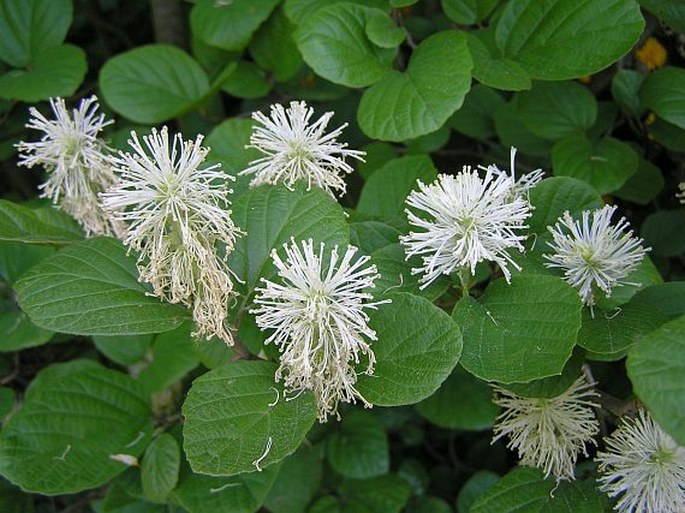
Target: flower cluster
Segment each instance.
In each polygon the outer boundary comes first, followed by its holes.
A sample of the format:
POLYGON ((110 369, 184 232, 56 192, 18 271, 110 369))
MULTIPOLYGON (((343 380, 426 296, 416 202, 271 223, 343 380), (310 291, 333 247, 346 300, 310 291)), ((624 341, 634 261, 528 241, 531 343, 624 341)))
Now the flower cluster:
POLYGON ((363 309, 375 308, 388 301, 372 302, 372 295, 364 291, 374 286, 374 281, 379 277, 375 265, 367 265, 369 256, 356 257, 357 249, 349 245, 341 257, 336 246, 328 253, 323 242, 316 250, 312 239, 299 244, 292 240, 290 245, 284 245, 285 261, 275 249, 271 254, 280 278, 279 282, 262 279, 264 287, 258 288, 254 302, 257 307, 253 311, 259 328, 275 330, 265 342, 276 344, 281 352, 281 364, 276 374, 277 380, 284 378, 286 390, 295 393, 311 389, 317 402, 320 422, 325 422, 329 414, 337 414, 338 402, 355 402, 358 398, 367 406, 371 406, 355 388, 357 373, 353 364, 359 364, 363 355, 366 360, 365 374, 372 374, 375 358, 368 341, 376 341, 376 334, 368 325, 368 316, 363 309))
POLYGON ((574 478, 574 468, 580 451, 587 457, 586 444, 596 444, 592 437, 599 432, 599 424, 592 408, 596 406, 591 400, 599 395, 591 389, 593 385, 587 383, 584 376, 580 376, 568 389, 556 397, 548 398, 525 398, 499 387, 495 387, 496 394, 494 402, 503 408, 503 412, 498 416, 494 430, 493 443, 503 437, 510 438, 507 447, 517 451, 522 464, 537 467, 543 470, 546 477, 552 475, 558 480, 569 480, 574 478))
POLYGON ((352 167, 345 161, 346 157, 363 160, 364 152, 348 149, 346 144, 338 142, 337 138, 348 124, 345 124, 328 133, 325 132, 328 123, 333 115, 333 111, 326 113, 311 125, 310 120, 314 111, 303 102, 293 101, 287 109, 279 104, 272 105, 270 118, 258 111, 251 117, 261 125, 255 127, 250 138, 250 147, 258 149, 264 156, 250 163, 249 167, 241 172, 240 175, 255 174, 250 184, 253 188, 262 184, 283 184, 290 189, 298 179, 306 181, 308 190, 314 185, 323 189, 333 196, 336 189, 341 196, 347 190, 343 176, 353 171, 352 167))
POLYGON ((98 194, 116 182, 116 178, 109 160, 109 149, 98 136, 102 129, 114 121, 106 121, 104 114, 97 112, 99 107, 96 96, 81 100, 79 107, 69 112, 62 98, 49 99, 55 119, 48 119, 33 106, 29 110, 32 117, 25 127, 45 132, 40 141, 18 143, 17 147, 20 154, 19 164, 31 168, 37 165, 42 166, 48 174, 47 180, 39 187, 43 190, 41 197, 50 198, 53 202, 79 222, 88 235, 117 235, 122 227, 112 221, 100 206, 98 194))
POLYGON ((619 428, 609 437, 605 438, 606 450, 598 453, 596 460, 599 464, 600 478, 600 489, 612 497, 620 496, 615 509, 621 513, 678 512, 685 510, 685 448, 678 445, 653 419, 649 413, 641 409, 635 418, 625 420, 619 428))
POLYGON ((640 265, 644 256, 649 249, 642 246, 642 239, 632 237, 632 231, 624 232, 629 223, 622 217, 617 224, 612 226, 610 220, 617 207, 605 205, 602 209, 582 212, 582 221, 574 220, 569 212, 565 212, 554 227, 548 227, 553 237, 553 241, 548 243, 555 253, 543 255, 548 261, 545 265, 551 268, 560 268, 564 270, 564 279, 577 290, 584 304, 592 307, 595 302, 595 287, 599 288, 609 297, 614 286, 627 283, 622 280, 640 265))
POLYGON ((525 251, 522 243, 527 237, 521 233, 527 227, 525 221, 531 214, 531 206, 527 198, 526 191, 535 185, 542 177, 542 173, 538 170, 517 180, 514 175, 514 158, 516 149, 512 148, 511 173, 506 173, 493 165, 482 168, 486 174, 482 178, 478 172, 467 166, 456 176, 441 174, 436 182, 427 185, 418 180, 419 191, 412 191, 406 201, 407 205, 416 210, 406 209, 409 223, 422 231, 413 231, 401 238, 408 259, 416 254, 422 257, 423 266, 412 270, 414 274, 422 274, 422 288, 426 287, 441 275, 448 275, 463 269, 469 269, 473 276, 478 262, 489 261, 497 264, 508 282, 511 276, 508 264, 520 269, 509 253, 510 249, 525 251))
POLYGON ((165 126, 161 131, 153 129, 150 135, 143 137, 144 148, 134 131, 129 142, 134 154, 121 152, 113 161, 121 180, 101 195, 104 206, 114 218, 127 224, 128 229, 123 242, 140 253, 138 259, 140 279, 151 284, 156 295, 170 302, 192 306, 198 334, 208 337, 216 335, 227 343, 232 343, 232 336, 226 325, 227 305, 232 293, 232 282, 226 262, 217 255, 217 243, 223 244, 227 255, 231 251, 239 233, 230 216, 228 195, 231 191, 227 184, 231 177, 221 172, 218 164, 202 167, 208 149, 202 146, 202 136, 198 136, 195 141, 184 141, 180 133, 171 139, 165 126))

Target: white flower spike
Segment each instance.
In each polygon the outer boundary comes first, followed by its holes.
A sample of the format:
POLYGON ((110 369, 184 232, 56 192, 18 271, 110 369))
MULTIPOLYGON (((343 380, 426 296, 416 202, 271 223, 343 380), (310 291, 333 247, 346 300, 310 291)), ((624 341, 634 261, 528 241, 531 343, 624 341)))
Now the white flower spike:
POLYGON ((99 105, 95 96, 81 100, 78 108, 69 112, 62 97, 48 100, 56 119, 50 121, 33 106, 29 110, 32 117, 25 127, 45 132, 40 141, 17 143, 20 156, 19 164, 32 169, 35 165, 42 165, 48 173, 47 181, 41 185, 42 192, 41 197, 50 198, 52 202, 77 220, 88 235, 109 235, 119 233, 122 227, 112 222, 99 204, 98 194, 117 181, 108 159, 109 148, 97 137, 103 128, 114 122, 97 113, 99 105))
POLYGON ((547 268, 559 268, 564 270, 564 279, 577 290, 584 304, 592 307, 595 302, 594 286, 600 289, 609 297, 614 286, 627 283, 622 280, 638 267, 649 249, 642 246, 643 240, 632 236, 632 231, 625 231, 629 226, 625 218, 621 218, 615 226, 611 226, 611 218, 617 207, 606 205, 600 210, 582 212, 582 221, 574 220, 567 210, 558 220, 554 227, 547 227, 553 237, 553 241, 548 243, 555 253, 544 255, 547 268))
POLYGON ((334 113, 329 111, 312 124, 309 123, 314 111, 303 102, 291 102, 288 109, 279 104, 271 105, 270 118, 257 111, 251 116, 261 125, 254 128, 248 146, 259 150, 264 156, 251 162, 249 167, 241 172, 240 175, 255 174, 249 186, 254 187, 264 184, 276 184, 281 183, 291 189, 298 180, 306 181, 308 190, 315 186, 323 189, 334 197, 336 189, 342 196, 346 190, 344 175, 351 173, 354 169, 344 160, 348 157, 363 161, 366 152, 347 149, 347 144, 338 142, 337 138, 348 124, 343 125, 327 134, 325 132, 327 125, 334 113))
POLYGON ((165 126, 160 132, 153 128, 151 135, 143 136, 144 148, 134 131, 129 142, 134 154, 120 152, 119 157, 113 159, 121 179, 117 185, 101 195, 103 203, 116 219, 126 222, 129 228, 123 243, 139 252, 138 263, 141 281, 151 283, 155 295, 172 303, 180 303, 193 308, 193 317, 197 327, 196 335, 217 336, 232 345, 233 340, 226 324, 227 304, 232 295, 231 273, 224 260, 218 256, 215 246, 217 242, 224 244, 226 254, 230 253, 239 233, 230 216, 228 195, 232 192, 227 183, 234 178, 220 171, 219 164, 201 168, 208 149, 202 146, 202 136, 198 135, 195 141, 184 141, 179 133, 171 140, 165 126))
POLYGON ((586 443, 596 445, 593 436, 599 432, 599 424, 592 409, 594 405, 592 398, 598 396, 586 381, 584 376, 580 376, 568 389, 558 396, 551 398, 524 398, 500 387, 494 386, 496 394, 494 402, 503 408, 503 412, 498 416, 494 429, 493 443, 503 437, 510 438, 507 447, 518 452, 521 464, 539 468, 545 472, 545 478, 552 475, 558 480, 574 480, 574 468, 580 451, 587 457, 586 443))
POLYGON ((685 204, 685 182, 680 182, 678 187, 679 191, 676 195, 676 196, 679 200, 681 204, 685 204))
POLYGON ((599 480, 601 489, 613 498, 621 496, 614 509, 622 513, 652 513, 681 512, 685 511, 685 448, 680 446, 644 411, 640 410, 635 418, 624 420, 621 426, 609 437, 605 439, 606 451, 598 453, 596 460, 599 464, 599 470, 603 475, 599 480))
MULTIPOLYGON (((534 176, 525 176, 517 182, 512 174, 506 173, 493 166, 484 168, 485 176, 481 178, 476 170, 464 165, 463 171, 455 176, 440 174, 436 182, 427 185, 418 180, 419 191, 412 191, 405 202, 417 212, 407 209, 406 213, 410 224, 422 230, 400 237, 408 258, 419 254, 423 260, 423 266, 412 270, 414 274, 423 273, 421 289, 427 287, 441 275, 449 275, 458 270, 468 268, 473 276, 477 263, 484 261, 494 261, 501 269, 507 281, 512 277, 507 264, 519 269, 508 252, 512 249, 524 252, 522 243, 527 237, 520 232, 527 227, 525 220, 530 217, 532 208, 524 193, 538 181, 542 175, 536 172, 534 176)), ((515 150, 512 149, 512 170, 515 150)))
POLYGON ((337 414, 338 401, 355 402, 359 398, 366 407, 372 406, 356 391, 357 372, 353 365, 359 363, 362 355, 367 359, 365 374, 373 374, 375 357, 368 341, 377 341, 376 334, 368 325, 368 316, 364 309, 375 309, 386 301, 372 302, 372 296, 364 290, 372 287, 379 276, 374 265, 367 265, 369 256, 354 257, 358 250, 350 245, 340 257, 337 246, 327 253, 323 242, 316 251, 312 240, 302 241, 301 245, 291 239, 291 244, 283 246, 286 258, 282 260, 277 251, 273 250, 272 257, 280 278, 280 283, 263 279, 264 287, 257 289, 256 308, 250 311, 256 315, 257 324, 262 330, 275 329, 265 343, 275 343, 281 352, 280 366, 276 374, 277 381, 284 377, 287 392, 296 393, 311 389, 317 402, 320 422, 325 422, 329 414, 337 414))

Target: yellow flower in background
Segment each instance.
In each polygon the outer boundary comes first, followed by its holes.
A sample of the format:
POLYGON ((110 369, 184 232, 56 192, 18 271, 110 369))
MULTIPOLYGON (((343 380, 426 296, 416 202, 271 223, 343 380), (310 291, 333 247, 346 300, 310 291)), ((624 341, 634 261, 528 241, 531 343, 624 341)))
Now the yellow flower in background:
POLYGON ((655 37, 649 37, 640 48, 637 49, 635 53, 636 58, 650 71, 662 67, 666 63, 667 57, 667 51, 655 37))

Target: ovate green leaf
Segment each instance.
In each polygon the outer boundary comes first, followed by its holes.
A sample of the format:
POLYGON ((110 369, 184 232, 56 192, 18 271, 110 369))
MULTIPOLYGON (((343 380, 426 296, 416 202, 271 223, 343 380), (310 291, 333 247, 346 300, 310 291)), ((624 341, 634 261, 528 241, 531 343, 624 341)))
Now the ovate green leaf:
POLYGON ((83 233, 75 222, 67 215, 55 209, 39 209, 33 210, 9 201, 0 199, 0 240, 36 244, 65 244, 83 239, 83 233))
POLYGON ((681 446, 685 444, 685 386, 685 361, 682 356, 685 352, 685 316, 681 316, 644 337, 630 349, 627 364, 628 374, 638 396, 644 403, 657 421, 681 446))
POLYGON ((72 96, 84 80, 87 69, 86 55, 82 48, 69 44, 65 44, 46 49, 33 58, 33 64, 27 69, 17 69, 9 71, 0 77, 0 98, 19 100, 26 102, 35 102, 57 96, 72 96))
POLYGON ((610 65, 630 50, 640 37, 645 24, 638 5, 634 0, 605 0, 599 3, 594 0, 514 0, 507 3, 497 24, 495 37, 497 45, 505 57, 516 59, 529 73, 532 78, 546 80, 564 80, 594 73, 610 65))
POLYGON ((389 470, 390 459, 388 439, 381 423, 371 412, 357 410, 348 413, 339 424, 338 429, 329 436, 327 444, 327 458, 332 468, 344 477, 355 479, 364 479, 386 474, 389 470))
POLYGON ((544 513, 600 513, 604 511, 603 504, 592 483, 579 481, 562 481, 558 483, 553 479, 543 479, 542 472, 538 469, 527 467, 519 467, 510 472, 487 490, 476 500, 469 511, 471 513, 513 513, 517 512, 544 513))
POLYGON ((433 132, 442 126, 462 104, 471 84, 471 69, 473 65, 467 46, 466 37, 463 33, 452 31, 443 31, 429 37, 422 42, 412 55, 407 70, 403 73, 396 71, 388 72, 384 77, 365 92, 360 102, 357 117, 361 129, 371 138, 390 141, 402 141, 433 132))
POLYGON ((191 11, 190 20, 192 32, 207 44, 224 50, 239 51, 247 46, 252 36, 260 26, 269 16, 278 3, 278 0, 261 0, 257 3, 253 0, 235 0, 218 3, 214 0, 199 0, 191 11))
POLYGON ((256 470, 276 463, 297 449, 316 418, 316 409, 311 394, 306 393, 287 401, 283 395, 282 387, 273 383, 277 365, 266 361, 251 361, 241 360, 211 371, 195 380, 183 405, 184 425, 184 450, 191 465, 196 472, 212 475, 232 475, 256 470))
POLYGON ((100 71, 100 85, 104 99, 113 110, 136 123, 155 124, 178 116, 191 108, 209 92, 209 80, 205 72, 195 60, 182 50, 172 46, 157 44, 139 47, 118 55, 107 61, 100 71))
POLYGON ((78 360, 63 364, 55 364, 42 371, 32 383, 26 394, 23 407, 6 422, 0 436, 0 473, 27 491, 50 495, 73 493, 102 485, 127 468, 123 463, 113 460, 110 456, 124 454, 136 457, 141 454, 152 426, 151 414, 147 403, 131 378, 119 372, 107 369, 90 360, 78 360))
POLYGON ((459 328, 446 313, 427 300, 407 293, 393 293, 384 295, 382 299, 390 298, 392 303, 380 305, 377 311, 371 311, 369 324, 376 332, 379 339, 371 344, 377 360, 373 376, 360 375, 357 386, 358 391, 371 403, 382 406, 395 406, 415 403, 433 394, 452 371, 461 353, 462 342, 459 328))
POLYGON ((666 67, 650 74, 644 81, 640 90, 640 99, 643 105, 654 112, 657 116, 681 129, 685 129, 685 70, 674 67, 666 67))
POLYGON ((556 143, 552 150, 553 171, 556 176, 569 176, 582 180, 591 185, 602 194, 613 192, 619 189, 631 176, 637 172, 639 164, 639 156, 629 145, 617 139, 609 137, 596 142, 591 141, 579 134, 570 136, 556 143))
POLYGON ((386 219, 404 216, 405 201, 410 192, 417 187, 417 179, 427 184, 437 179, 437 171, 428 155, 413 155, 392 160, 388 162, 370 176, 364 186, 357 207, 357 211, 363 214, 386 219))
POLYGON ((391 64, 396 52, 396 47, 384 48, 372 42, 367 33, 367 26, 373 18, 378 24, 378 17, 384 17, 389 19, 388 14, 381 10, 345 2, 331 5, 319 9, 300 24, 294 35, 299 49, 306 63, 320 76, 335 83, 351 87, 362 87, 371 85, 381 79, 391 68, 391 64))
POLYGON ((457 366, 452 373, 434 394, 416 405, 417 412, 434 424, 445 429, 480 430, 487 429, 492 426, 500 408, 492 402, 492 390, 489 385, 464 370, 461 366, 457 366))
POLYGON ((0 5, 0 58, 13 67, 22 68, 35 63, 35 58, 44 51, 62 43, 66 35, 72 20, 72 13, 73 9, 71 0, 1 0, 0 5))
POLYGON ((176 327, 188 317, 188 313, 179 306, 168 304, 146 294, 147 290, 139 281, 134 258, 126 255, 126 251, 119 241, 108 238, 93 238, 66 248, 49 257, 23 275, 15 286, 20 306, 38 326, 55 331, 85 335, 129 335, 167 331, 176 327))
POLYGON ((492 282, 478 301, 468 296, 458 302, 452 315, 461 328, 464 339, 464 349, 461 362, 465 369, 482 379, 506 383, 513 382, 525 382, 561 373, 565 363, 571 355, 581 323, 581 305, 577 292, 562 280, 553 276, 537 275, 512 276, 510 285, 503 278, 492 282))
POLYGON ((520 119, 532 133, 544 139, 557 140, 572 134, 584 132, 594 124, 597 116, 597 103, 592 93, 586 87, 574 82, 536 82, 532 90, 518 94, 517 112, 520 119))
POLYGON ((164 502, 178 482, 180 463, 180 448, 174 437, 164 432, 146 448, 141 467, 141 477, 143 489, 147 498, 154 502, 164 502))

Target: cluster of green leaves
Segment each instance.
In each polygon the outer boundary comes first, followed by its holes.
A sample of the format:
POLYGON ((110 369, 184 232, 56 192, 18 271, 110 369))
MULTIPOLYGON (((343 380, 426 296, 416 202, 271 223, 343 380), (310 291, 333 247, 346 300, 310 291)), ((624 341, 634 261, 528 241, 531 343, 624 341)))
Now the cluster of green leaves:
MULTIPOLYGON (((84 50, 64 41, 72 21, 71 0, 0 0, 0 108, 9 128, 0 126, 12 194, 0 201, 0 270, 3 311, 0 315, 0 418, 0 510, 15 513, 42 508, 41 495, 57 495, 72 510, 112 513, 152 512, 393 513, 603 511, 611 505, 594 489, 595 470, 588 463, 577 481, 557 485, 535 469, 516 467, 501 445, 488 446, 497 411, 488 382, 495 382, 527 397, 552 397, 566 388, 587 363, 599 382, 604 404, 619 404, 601 413, 609 425, 638 398, 678 443, 685 446, 685 358, 685 284, 682 280, 685 212, 674 197, 685 159, 685 73, 679 32, 685 32, 685 16, 677 0, 237 0, 198 0, 184 5, 190 37, 187 49, 147 41, 112 56, 93 54, 88 84, 117 118, 116 129, 105 136, 121 148, 127 132, 169 122, 188 135, 206 133, 211 158, 234 176, 259 154, 245 148, 253 125, 248 113, 275 103, 301 98, 349 123, 345 138, 368 153, 340 204, 322 191, 265 186, 250 190, 244 177, 234 184, 233 220, 246 232, 228 258, 239 295, 231 314, 241 348, 192 339, 189 312, 157 300, 138 278, 134 255, 113 238, 85 238, 72 219, 38 200, 21 201, 28 172, 16 172, 13 142, 30 136, 19 129, 28 103, 77 92, 87 72, 84 50), (318 425, 314 400, 307 392, 287 402, 274 378, 278 356, 248 312, 259 280, 277 274, 268 254, 293 237, 336 245, 355 244, 378 267, 375 295, 393 301, 370 313, 377 363, 374 375, 359 377, 358 390, 375 409, 341 408, 341 420, 318 425), (528 250, 509 284, 488 265, 479 266, 470 295, 460 296, 458 281, 446 276, 421 291, 397 236, 408 232, 403 201, 419 180, 427 183, 468 163, 496 163, 506 169, 510 146, 518 147, 521 168, 545 168, 549 176, 531 191, 528 250), (625 285, 597 303, 594 316, 582 305, 575 290, 542 264, 551 226, 565 210, 574 214, 617 202, 653 251, 625 285), (650 36, 660 39, 668 62, 655 63, 632 52, 650 36)), ((100 1, 98 23, 126 0, 100 1)))

